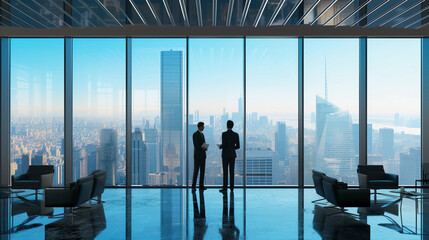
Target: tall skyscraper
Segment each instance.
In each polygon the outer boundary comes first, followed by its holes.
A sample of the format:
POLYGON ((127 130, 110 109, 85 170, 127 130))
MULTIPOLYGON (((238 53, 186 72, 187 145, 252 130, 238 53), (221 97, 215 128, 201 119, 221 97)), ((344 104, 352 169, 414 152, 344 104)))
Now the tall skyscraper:
POLYGON ((105 129, 100 129, 100 142, 98 150, 98 157, 99 163, 98 165, 100 169, 105 170, 107 174, 106 185, 116 185, 116 177, 118 157, 118 135, 116 130, 112 129, 105 129))
MULTIPOLYGON (((182 174, 183 170, 182 156, 183 136, 183 73, 183 51, 162 51, 161 54, 161 133, 161 157, 163 164, 163 170, 167 176, 167 182, 163 183, 169 185, 182 185, 184 174, 182 174)), ((197 120, 198 122, 198 116, 195 116, 197 120)))
POLYGON ((379 153, 383 156, 383 160, 394 159, 394 129, 390 128, 383 128, 379 129, 379 153))
POLYGON ((275 149, 276 157, 277 157, 279 161, 285 161, 287 157, 288 151, 287 141, 286 130, 286 124, 283 122, 277 122, 276 128, 277 128, 275 135, 275 149))
POLYGON ((146 148, 144 140, 143 133, 140 128, 136 128, 134 132, 132 134, 132 181, 133 185, 146 185, 147 183, 147 176, 148 170, 147 172, 146 155, 146 148))

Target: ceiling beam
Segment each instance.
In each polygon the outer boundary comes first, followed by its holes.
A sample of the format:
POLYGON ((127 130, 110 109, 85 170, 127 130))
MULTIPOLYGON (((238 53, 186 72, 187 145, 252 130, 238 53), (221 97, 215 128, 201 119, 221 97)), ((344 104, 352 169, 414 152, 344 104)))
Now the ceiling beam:
POLYGON ((184 1, 185 0, 179 0, 179 3, 181 10, 185 25, 185 26, 189 26, 189 21, 186 8, 184 1))
POLYGON ((429 9, 429 6, 426 7, 418 12, 414 14, 412 14, 412 15, 397 23, 391 26, 393 28, 400 25, 414 17, 429 9))
POLYGON ((240 23, 240 26, 244 26, 246 18, 247 18, 248 11, 251 3, 251 0, 246 0, 242 15, 240 23))
POLYGON ((226 22, 226 26, 230 26, 231 24, 232 15, 233 11, 234 4, 234 0, 229 0, 228 9, 226 22))
POLYGON ((111 0, 116 6, 119 10, 126 18, 128 22, 132 25, 134 25, 134 23, 128 15, 116 0, 111 0))
POLYGON ((306 12, 298 21, 296 24, 296 25, 300 25, 311 11, 316 7, 321 0, 316 0, 313 4, 306 12))
POLYGON ((286 25, 287 23, 298 8, 301 4, 304 1, 302 0, 298 0, 291 11, 289 13, 285 19, 282 25, 286 25))
MULTIPOLYGON (((2 10, 2 12, 5 12, 10 15, 16 18, 30 26, 30 27, 35 28, 37 27, 29 23, 23 19, 12 13, 5 9, 1 7, 0 6, 0 10, 2 10)), ((3 18, 5 18, 4 15, 3 18)))
POLYGON ((354 15, 367 5, 373 0, 368 0, 365 2, 356 9, 346 17, 338 23, 335 27, 336 27, 340 26, 343 22, 347 21, 350 17, 354 15))
POLYGON ((170 8, 168 3, 167 0, 162 0, 166 11, 172 25, 175 26, 176 24, 170 8))
POLYGON ((373 23, 377 21, 388 14, 393 11, 397 8, 403 4, 407 2, 407 0, 403 0, 403 1, 399 3, 384 13, 380 15, 376 18, 371 21, 372 22, 367 23, 364 27, 367 27, 373 23))
POLYGON ((7 2, 8 1, 2 1, 7 4, 11 7, 19 12, 30 19, 36 22, 40 25, 45 28, 49 28, 49 27, 39 21, 32 17, 27 14, 21 10, 7 2))
POLYGON ((341 13, 349 6, 353 3, 354 0, 349 0, 346 4, 342 6, 340 10, 338 11, 333 15, 326 21, 321 25, 324 26, 329 22, 336 17, 341 13))
POLYGON ((268 0, 263 0, 259 9, 253 25, 254 27, 258 27, 257 26, 260 20, 265 9, 268 2, 268 0))
POLYGON ((271 26, 277 17, 277 16, 284 4, 286 0, 281 0, 278 4, 269 21, 267 24, 267 26, 271 26))
POLYGON ((328 10, 339 0, 333 0, 324 8, 326 9, 323 9, 321 13, 317 16, 316 17, 310 24, 311 25, 315 24, 323 14, 327 12, 327 10, 328 10))
POLYGON ((411 6, 404 11, 398 14, 399 15, 394 15, 394 16, 390 18, 386 21, 379 25, 379 26, 383 26, 397 18, 402 15, 406 13, 412 9, 423 3, 426 0, 423 0, 411 6))
POLYGON ((53 25, 57 27, 61 27, 60 26, 54 23, 45 17, 29 6, 21 1, 22 0, 14 0, 16 1, 22 5, 27 8, 34 13, 46 21, 53 25))
POLYGON ((134 2, 134 0, 128 0, 133 8, 136 12, 140 19, 144 25, 148 25, 147 21, 146 20, 140 10, 134 2))
POLYGON ((368 17, 371 14, 383 6, 388 2, 390 1, 388 0, 386 0, 384 1, 370 11, 365 14, 362 16, 356 21, 352 24, 350 25, 353 26, 354 26, 359 23, 364 19, 368 17))
MULTIPOLYGON (((86 19, 91 26, 96 27, 96 25, 87 17, 82 15, 72 4, 68 3, 68 1, 66 0, 62 0, 63 4, 65 4, 70 7, 73 11, 77 13, 82 19, 86 19)), ((76 19, 66 11, 62 7, 63 12, 69 17, 73 20, 74 18, 77 22, 78 20, 76 19)), ((48 0, 51 1, 53 0, 48 0)))
POLYGON ((82 5, 83 6, 97 18, 106 28, 108 26, 106 22, 90 7, 82 0, 78 0, 82 5))
POLYGON ((160 20, 150 0, 146 0, 146 2, 150 10, 158 25, 162 25, 160 20))
POLYGON ((201 0, 195 0, 196 8, 197 16, 198 26, 203 26, 202 10, 201 5, 201 0))
POLYGON ((123 26, 120 22, 107 8, 102 2, 99 1, 101 0, 95 0, 96 3, 109 15, 110 15, 110 16, 116 23, 122 27, 123 26))

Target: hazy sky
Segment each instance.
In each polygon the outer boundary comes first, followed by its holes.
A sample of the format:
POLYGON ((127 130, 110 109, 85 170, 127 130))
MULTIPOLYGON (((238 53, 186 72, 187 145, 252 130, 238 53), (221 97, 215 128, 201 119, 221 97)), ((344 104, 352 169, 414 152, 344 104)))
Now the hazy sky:
MULTIPOLYGON (((76 116, 84 116, 115 117, 125 115, 125 39, 96 39, 78 38, 73 40, 74 111, 76 116)), ((238 98, 243 97, 244 58, 243 39, 226 38, 189 39, 189 111, 191 115, 198 108, 201 115, 221 114, 224 108, 229 112, 238 112, 238 98)), ((398 112, 402 115, 418 115, 420 107, 420 39, 368 39, 368 114, 377 113, 392 114, 398 112)), ((63 116, 63 39, 23 39, 12 39, 12 73, 12 114, 33 116, 41 114, 63 116)), ((297 113, 297 39, 290 38, 264 39, 255 39, 249 38, 247 42, 247 111, 280 119, 297 113)), ((305 113, 315 112, 315 95, 324 96, 325 64, 326 58, 329 100, 344 110, 358 115, 359 44, 358 39, 348 39, 305 39, 305 51, 304 55, 305 67, 305 113)), ((163 39, 132 39, 133 110, 135 115, 157 115, 159 111, 160 71, 160 52, 172 50, 186 51, 186 39, 167 38, 163 39)), ((183 85, 185 81, 186 65, 184 69, 183 85)))

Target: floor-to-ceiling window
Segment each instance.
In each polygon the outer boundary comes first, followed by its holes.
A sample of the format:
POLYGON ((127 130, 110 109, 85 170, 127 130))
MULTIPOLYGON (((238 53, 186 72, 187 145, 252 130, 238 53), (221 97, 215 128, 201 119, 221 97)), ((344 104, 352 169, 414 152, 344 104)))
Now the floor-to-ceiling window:
POLYGON ((112 38, 108 39, 101 38, 95 39, 74 38, 73 43, 73 180, 86 176, 96 169, 101 169, 107 172, 106 185, 125 185, 125 39, 121 38, 117 39, 112 38))
POLYGON ((312 184, 311 173, 312 169, 324 172, 328 175, 350 184, 358 184, 356 171, 359 153, 359 51, 359 39, 304 39, 304 46, 304 163, 304 170, 305 184, 312 184))
POLYGON ((246 185, 298 185, 298 143, 297 139, 298 119, 298 39, 254 39, 248 38, 246 42, 246 126, 246 185))
POLYGON ((29 165, 53 165, 55 169, 53 185, 63 185, 64 125, 64 42, 63 38, 13 38, 11 42, 11 119, 10 140, 11 150, 10 154, 11 160, 11 175, 26 173, 29 165))
POLYGON ((186 149, 186 114, 185 110, 186 104, 185 100, 186 66, 186 38, 169 39, 150 38, 146 39, 132 39, 132 101, 133 113, 132 146, 132 185, 170 185, 179 186, 186 185, 186 163, 185 159, 186 149))
POLYGON ((191 185, 194 164, 193 154, 194 150, 193 144, 192 135, 197 129, 197 122, 205 122, 205 128, 203 132, 206 143, 210 145, 208 149, 205 170, 205 185, 222 185, 222 166, 221 151, 216 145, 221 143, 221 136, 222 132, 227 130, 226 125, 227 120, 232 120, 234 124, 233 130, 239 134, 241 144, 241 148, 237 150, 237 157, 235 161, 235 185, 243 185, 243 128, 244 118, 243 85, 244 65, 243 38, 229 38, 207 39, 189 38, 189 80, 188 151, 188 177, 189 185, 191 185))
POLYGON ((421 158, 420 115, 420 50, 421 44, 419 39, 368 39, 368 65, 368 83, 367 87, 368 101, 367 107, 368 115, 367 158, 367 163, 371 165, 376 164, 384 165, 385 172, 399 174, 399 185, 413 185, 415 179, 420 179, 421 158))

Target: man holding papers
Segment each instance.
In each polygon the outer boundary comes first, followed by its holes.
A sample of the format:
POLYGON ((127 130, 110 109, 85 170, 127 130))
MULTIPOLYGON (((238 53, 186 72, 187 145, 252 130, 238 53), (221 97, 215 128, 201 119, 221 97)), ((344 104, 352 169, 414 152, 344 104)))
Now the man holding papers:
POLYGON ((192 187, 192 189, 193 193, 196 189, 196 183, 197 179, 198 171, 200 172, 200 180, 199 187, 200 191, 203 191, 207 189, 204 185, 205 166, 206 154, 209 145, 205 143, 205 138, 203 133, 202 133, 204 129, 204 123, 200 121, 197 125, 198 129, 193 135, 194 155, 194 169, 192 187))

